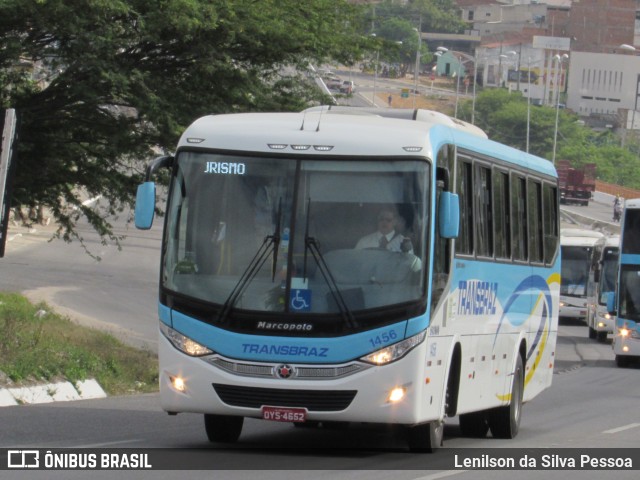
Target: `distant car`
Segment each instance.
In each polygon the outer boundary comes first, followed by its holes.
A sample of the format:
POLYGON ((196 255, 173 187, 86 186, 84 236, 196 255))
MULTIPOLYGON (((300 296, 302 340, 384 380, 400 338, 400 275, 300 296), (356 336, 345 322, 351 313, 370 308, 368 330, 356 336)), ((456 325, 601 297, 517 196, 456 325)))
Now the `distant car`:
POLYGON ((326 84, 329 89, 333 89, 338 90, 342 87, 342 83, 341 79, 337 78, 332 78, 325 80, 326 84))
POLYGON ((355 85, 353 81, 351 81, 345 80, 339 88, 341 93, 350 94, 355 93, 355 85))

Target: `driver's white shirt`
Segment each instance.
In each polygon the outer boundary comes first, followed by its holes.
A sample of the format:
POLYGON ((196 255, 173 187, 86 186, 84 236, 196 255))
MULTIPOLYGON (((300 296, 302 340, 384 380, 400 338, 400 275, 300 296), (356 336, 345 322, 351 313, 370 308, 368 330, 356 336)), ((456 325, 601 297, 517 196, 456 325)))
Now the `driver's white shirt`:
MULTIPOLYGON (((373 233, 362 237, 357 243, 355 247, 357 249, 376 248, 380 248, 380 241, 383 236, 381 232, 377 231, 373 233)), ((396 234, 395 229, 386 235, 387 241, 386 249, 395 252, 401 252, 401 246, 404 236, 397 234, 396 234)))

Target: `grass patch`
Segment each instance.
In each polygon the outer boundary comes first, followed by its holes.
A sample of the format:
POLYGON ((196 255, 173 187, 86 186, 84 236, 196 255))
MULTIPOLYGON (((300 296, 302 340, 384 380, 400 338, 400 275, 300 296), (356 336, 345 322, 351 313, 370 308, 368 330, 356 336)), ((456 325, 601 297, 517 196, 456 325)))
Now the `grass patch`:
POLYGON ((154 392, 158 390, 158 368, 155 354, 127 346, 109 334, 75 324, 69 318, 56 314, 44 303, 34 305, 21 295, 12 293, 0 293, 0 386, 19 386, 46 381, 68 380, 73 383, 92 378, 98 382, 108 395, 154 392))

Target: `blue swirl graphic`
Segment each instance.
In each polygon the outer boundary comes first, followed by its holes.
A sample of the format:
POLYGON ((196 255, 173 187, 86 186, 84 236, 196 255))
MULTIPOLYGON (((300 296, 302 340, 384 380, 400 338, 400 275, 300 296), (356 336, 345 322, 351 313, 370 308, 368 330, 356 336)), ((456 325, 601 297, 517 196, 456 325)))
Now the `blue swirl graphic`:
POLYGON ((506 318, 512 325, 518 326, 524 323, 525 319, 517 323, 512 322, 508 317, 509 312, 517 300, 524 294, 533 290, 537 290, 544 295, 545 301, 541 316, 541 321, 534 340, 527 354, 527 361, 532 356, 539 343, 544 331, 545 326, 550 319, 550 308, 552 304, 552 298, 549 286, 544 278, 538 275, 533 275, 524 279, 516 288, 509 298, 505 306, 495 335, 494 346, 499 332, 506 318))

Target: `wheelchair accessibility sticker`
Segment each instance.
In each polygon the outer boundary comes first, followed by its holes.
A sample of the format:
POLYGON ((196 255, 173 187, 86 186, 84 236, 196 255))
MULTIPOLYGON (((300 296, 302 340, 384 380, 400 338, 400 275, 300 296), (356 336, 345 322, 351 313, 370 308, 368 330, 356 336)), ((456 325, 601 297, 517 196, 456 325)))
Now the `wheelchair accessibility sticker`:
POLYGON ((305 312, 311 310, 311 290, 305 289, 291 289, 290 296, 290 308, 294 311, 305 312))

